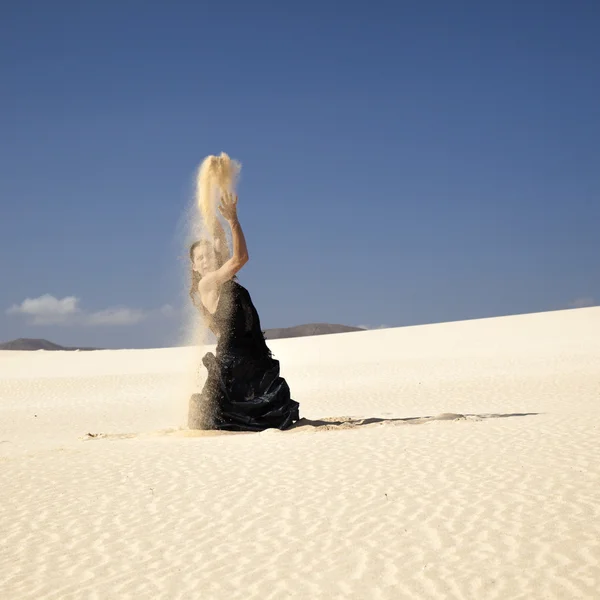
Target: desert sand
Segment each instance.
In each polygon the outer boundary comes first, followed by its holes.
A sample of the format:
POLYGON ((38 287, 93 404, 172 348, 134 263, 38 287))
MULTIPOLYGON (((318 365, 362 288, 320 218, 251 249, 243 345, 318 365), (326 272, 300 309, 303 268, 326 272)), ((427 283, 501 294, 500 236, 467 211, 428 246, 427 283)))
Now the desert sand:
POLYGON ((188 374, 200 357, 198 348, 80 352, 0 352, 0 599, 285 599, 291 598, 424 599, 600 599, 600 307, 526 315, 274 341, 269 342, 305 418, 293 430, 235 434, 186 431, 188 374))

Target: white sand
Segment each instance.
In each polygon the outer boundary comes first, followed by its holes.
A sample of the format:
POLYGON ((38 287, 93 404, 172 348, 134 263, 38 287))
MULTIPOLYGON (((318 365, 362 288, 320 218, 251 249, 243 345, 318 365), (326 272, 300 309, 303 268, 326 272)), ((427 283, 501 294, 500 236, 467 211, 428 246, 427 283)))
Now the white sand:
POLYGON ((191 435, 178 427, 184 423, 187 399, 178 395, 194 349, 81 352, 0 353, 0 598, 196 599, 371 598, 549 599, 600 598, 600 307, 559 312, 270 342, 306 419, 345 417, 343 426, 309 424, 292 431, 251 434, 191 435), (443 413, 463 413, 463 419, 423 419, 443 413), (384 419, 374 424, 361 424, 360 418, 384 419))

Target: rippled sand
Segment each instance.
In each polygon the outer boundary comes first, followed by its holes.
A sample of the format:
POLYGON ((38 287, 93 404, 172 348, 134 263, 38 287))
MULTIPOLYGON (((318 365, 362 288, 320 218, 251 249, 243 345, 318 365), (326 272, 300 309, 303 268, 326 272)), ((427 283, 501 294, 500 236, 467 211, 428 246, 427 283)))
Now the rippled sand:
POLYGON ((233 434, 184 430, 187 374, 199 358, 196 348, 127 351, 0 353, 0 597, 10 599, 185 599, 374 598, 549 599, 600 598, 600 307, 577 310, 269 342, 305 418, 292 431, 233 434))

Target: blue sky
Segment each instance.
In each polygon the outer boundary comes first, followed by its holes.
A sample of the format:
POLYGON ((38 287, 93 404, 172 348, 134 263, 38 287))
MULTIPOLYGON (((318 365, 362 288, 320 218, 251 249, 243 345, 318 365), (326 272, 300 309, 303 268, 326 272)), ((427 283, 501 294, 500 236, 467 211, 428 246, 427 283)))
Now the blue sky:
POLYGON ((225 151, 242 162, 239 211, 252 258, 239 277, 250 290, 266 328, 319 321, 374 326, 396 326, 568 308, 600 301, 600 108, 600 5, 597 1, 463 2, 229 3, 113 1, 93 2, 4 2, 0 15, 0 273, 0 340, 40 336, 63 344, 138 347, 175 344, 181 333, 185 259, 181 224, 192 196, 195 170, 204 156, 225 151))

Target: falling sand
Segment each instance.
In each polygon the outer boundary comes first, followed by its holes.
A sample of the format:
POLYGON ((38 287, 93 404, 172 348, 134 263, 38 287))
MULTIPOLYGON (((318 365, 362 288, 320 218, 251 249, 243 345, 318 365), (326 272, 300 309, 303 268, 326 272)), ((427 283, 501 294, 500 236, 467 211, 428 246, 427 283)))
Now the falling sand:
POLYGON ((204 159, 197 170, 193 203, 187 213, 185 244, 186 268, 183 273, 183 285, 187 292, 185 296, 185 325, 183 333, 182 345, 193 346, 195 352, 182 377, 182 384, 177 387, 178 402, 187 403, 191 395, 201 391, 207 374, 202 362, 203 355, 212 349, 215 341, 204 314, 197 288, 199 277, 195 275, 191 265, 192 253, 192 245, 200 241, 205 243, 204 250, 213 254, 212 258, 220 265, 231 256, 232 245, 228 238, 229 228, 219 214, 218 208, 222 195, 226 193, 235 195, 241 167, 240 163, 232 159, 224 152, 218 156, 210 155, 204 159))

